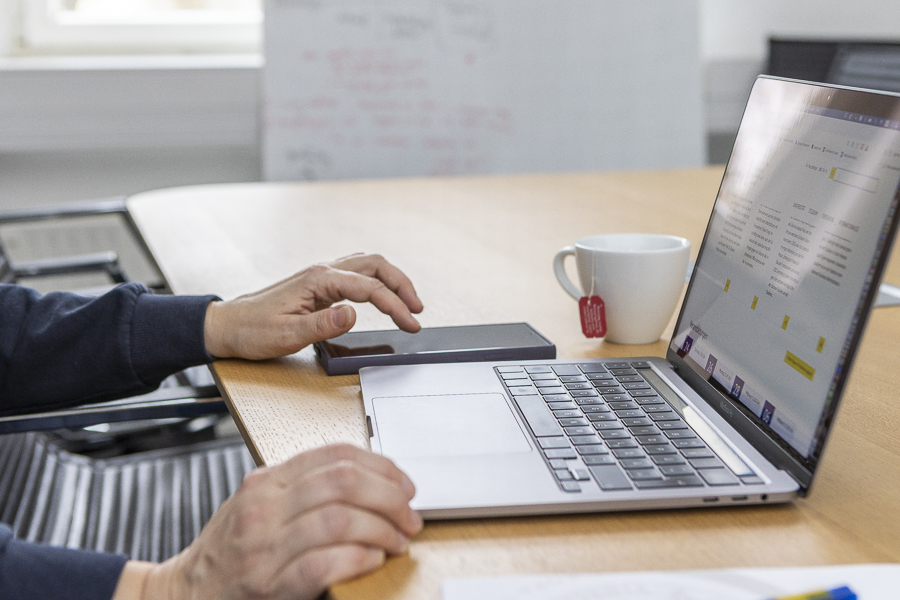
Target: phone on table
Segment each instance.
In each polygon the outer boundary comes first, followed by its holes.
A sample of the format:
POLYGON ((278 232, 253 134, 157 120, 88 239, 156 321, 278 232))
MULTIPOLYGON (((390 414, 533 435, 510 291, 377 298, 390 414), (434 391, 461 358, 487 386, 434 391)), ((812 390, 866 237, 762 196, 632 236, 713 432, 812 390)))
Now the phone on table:
POLYGON ((556 346, 527 323, 507 323, 480 325, 424 328, 417 333, 412 334, 398 330, 351 332, 314 345, 319 361, 329 375, 355 374, 363 367, 372 366, 452 362, 496 361, 513 360, 552 359, 556 358, 556 346))

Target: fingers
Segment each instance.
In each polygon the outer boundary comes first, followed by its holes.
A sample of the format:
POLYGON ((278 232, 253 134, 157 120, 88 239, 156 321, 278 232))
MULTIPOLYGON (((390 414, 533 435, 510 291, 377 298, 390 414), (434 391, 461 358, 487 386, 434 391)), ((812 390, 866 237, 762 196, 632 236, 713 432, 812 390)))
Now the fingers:
POLYGON ((284 476, 293 477, 306 470, 331 464, 339 460, 353 460, 365 468, 378 473, 403 485, 411 498, 415 492, 411 481, 405 473, 401 470, 388 458, 346 443, 338 443, 312 449, 296 455, 287 461, 274 468, 284 471, 284 476))
POLYGON ((410 480, 388 459, 348 445, 337 445, 305 452, 279 465, 254 471, 218 510, 196 540, 185 551, 159 566, 156 577, 148 577, 146 588, 161 597, 286 599, 314 598, 333 583, 362 575, 382 565, 387 555, 406 552, 410 537, 422 528, 421 518, 408 507, 415 490, 410 480))
POLYGON ((291 589, 309 589, 317 593, 336 583, 349 580, 367 574, 382 566, 385 560, 384 550, 353 544, 343 544, 316 549, 307 553, 285 570, 284 576, 292 582, 291 589))
MULTIPOLYGON (((266 473, 273 481, 263 483, 280 490, 283 498, 289 499, 289 504, 278 520, 282 522, 268 545, 275 553, 268 562, 272 577, 279 569, 275 565, 286 565, 280 576, 297 576, 297 582, 316 582, 323 587, 338 581, 358 576, 380 566, 386 553, 395 555, 406 552, 410 537, 421 530, 422 519, 407 505, 415 490, 407 476, 387 459, 348 445, 337 445, 306 452, 278 466, 268 469, 266 473)), ((279 505, 270 501, 269 506, 279 505)))
POLYGON ((379 255, 375 254, 363 254, 359 253, 342 258, 330 263, 333 267, 347 271, 351 271, 380 280, 390 290, 396 294, 413 313, 420 313, 423 309, 423 305, 416 292, 411 280, 398 268, 379 255))
POLYGON ((409 537, 400 532, 387 521, 377 515, 358 508, 337 503, 330 503, 304 513, 279 530, 275 541, 277 551, 283 555, 285 561, 314 549, 339 544, 357 544, 382 550, 391 555, 399 555, 408 551, 409 537))
POLYGON ((204 324, 204 341, 209 354, 221 358, 236 357, 258 360, 291 354, 314 342, 336 337, 350 330, 357 317, 352 307, 331 307, 334 303, 344 300, 370 303, 389 316, 400 329, 414 334, 422 328, 412 313, 422 311, 422 305, 409 279, 398 269, 379 256, 359 254, 340 259, 330 265, 320 264, 308 268, 263 290, 225 302, 213 302, 208 306, 204 324))
MULTIPOLYGON (((388 521, 392 527, 408 537, 417 534, 422 528, 421 517, 409 507, 411 483, 402 474, 403 479, 371 470, 352 460, 339 460, 311 471, 305 477, 291 479, 286 489, 295 490, 296 496, 290 508, 298 514, 314 510, 318 507, 337 504, 359 508, 388 521)), ((381 540, 389 545, 377 544, 390 551, 403 552, 390 540, 381 540)))
POLYGON ((287 318, 291 320, 290 329, 292 336, 290 347, 284 349, 283 353, 289 353, 302 348, 312 343, 336 337, 350 331, 356 320, 356 311, 348 305, 341 305, 317 311, 308 315, 293 315, 287 318))
MULTIPOLYGON (((329 302, 335 302, 345 299, 355 302, 368 302, 372 304, 383 313, 391 317, 397 326, 407 332, 414 333, 420 330, 421 326, 412 314, 410 307, 399 295, 392 290, 380 279, 352 271, 332 269, 320 273, 318 283, 323 292, 323 298, 329 302)), ((421 303, 416 296, 416 306, 421 312, 421 303)))
MULTIPOLYGON (((333 526, 319 526, 319 533, 330 531, 336 542, 353 541, 364 542, 381 547, 391 552, 402 552, 407 538, 419 532, 422 527, 421 517, 408 506, 416 490, 409 478, 388 459, 349 445, 341 444, 317 449, 302 453, 279 465, 255 471, 245 481, 242 490, 252 505, 266 505, 281 512, 280 520, 286 523, 308 518, 324 508, 337 506, 359 511, 368 518, 377 519, 378 527, 371 521, 365 521, 373 527, 367 529, 375 538, 352 537, 352 533, 362 531, 351 526, 353 522, 358 525, 363 517, 358 515, 355 521, 336 526, 333 515, 317 515, 315 519, 323 518, 333 526)), ((311 539, 323 544, 324 538, 300 537, 305 545, 311 539)), ((259 514, 251 513, 252 518, 258 518, 259 514)), ((289 544, 285 548, 295 547, 289 544)))
POLYGON ((409 507, 409 502, 415 495, 416 489, 409 477, 388 459, 347 444, 337 444, 302 453, 288 461, 271 469, 273 476, 286 488, 294 487, 303 488, 303 498, 298 497, 295 509, 300 512, 330 502, 340 502, 361 507, 386 516, 408 535, 414 535, 422 529, 422 518, 409 507))

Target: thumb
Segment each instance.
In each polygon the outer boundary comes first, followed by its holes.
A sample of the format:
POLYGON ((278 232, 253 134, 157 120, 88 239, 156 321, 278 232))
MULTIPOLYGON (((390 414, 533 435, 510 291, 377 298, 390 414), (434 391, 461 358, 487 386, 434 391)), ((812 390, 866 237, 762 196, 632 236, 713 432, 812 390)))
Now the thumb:
POLYGON ((349 331, 355 323, 356 315, 354 309, 347 305, 340 305, 322 310, 301 317, 298 335, 300 345, 305 346, 312 343, 332 338, 343 334, 349 331))

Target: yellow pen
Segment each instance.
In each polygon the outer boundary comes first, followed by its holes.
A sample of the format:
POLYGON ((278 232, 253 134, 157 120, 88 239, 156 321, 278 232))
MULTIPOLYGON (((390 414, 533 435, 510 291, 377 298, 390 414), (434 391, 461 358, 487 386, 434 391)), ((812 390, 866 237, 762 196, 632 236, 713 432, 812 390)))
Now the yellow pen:
POLYGON ((828 590, 822 590, 814 591, 802 594, 775 598, 770 600, 857 600, 857 595, 845 585, 841 587, 828 590))

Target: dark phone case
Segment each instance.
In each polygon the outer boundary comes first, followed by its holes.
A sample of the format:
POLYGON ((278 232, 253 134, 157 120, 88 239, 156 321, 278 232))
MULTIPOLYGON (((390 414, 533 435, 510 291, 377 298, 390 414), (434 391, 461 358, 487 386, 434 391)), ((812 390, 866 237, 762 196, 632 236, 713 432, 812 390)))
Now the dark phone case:
POLYGON ((357 374, 361 367, 416 364, 519 360, 556 359, 556 349, 553 343, 527 323, 520 323, 546 342, 546 345, 485 349, 461 350, 449 350, 445 352, 421 354, 384 354, 357 356, 336 357, 329 354, 321 341, 315 343, 314 348, 319 361, 328 375, 338 375, 357 374))

